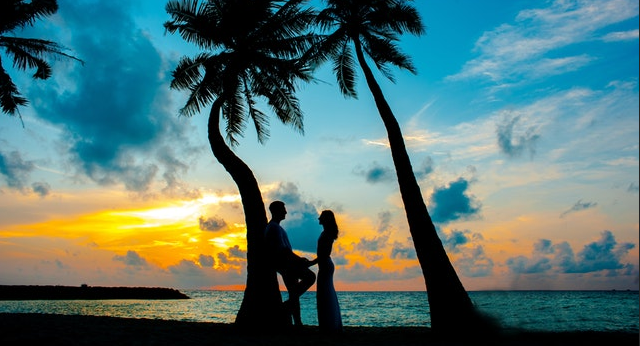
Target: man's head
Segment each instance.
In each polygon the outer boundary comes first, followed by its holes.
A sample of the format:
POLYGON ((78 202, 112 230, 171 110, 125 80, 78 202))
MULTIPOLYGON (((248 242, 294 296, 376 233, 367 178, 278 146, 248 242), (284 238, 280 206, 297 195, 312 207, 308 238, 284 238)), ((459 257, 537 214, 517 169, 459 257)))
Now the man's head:
POLYGON ((280 201, 274 201, 269 205, 269 209, 271 213, 272 217, 272 219, 279 221, 284 220, 287 213, 284 202, 280 201))

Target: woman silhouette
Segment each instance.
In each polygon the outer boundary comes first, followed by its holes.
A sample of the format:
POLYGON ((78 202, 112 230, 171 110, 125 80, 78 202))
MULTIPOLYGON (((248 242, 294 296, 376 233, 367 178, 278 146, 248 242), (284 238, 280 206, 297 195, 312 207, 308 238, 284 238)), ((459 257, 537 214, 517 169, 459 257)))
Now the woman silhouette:
POLYGON ((318 239, 317 248, 317 258, 310 262, 313 264, 318 263, 317 288, 316 296, 317 298, 317 303, 318 321, 320 330, 324 332, 338 332, 342 331, 342 322, 339 304, 333 282, 334 264, 330 256, 332 249, 333 242, 337 239, 338 233, 338 228, 333 211, 327 210, 323 210, 319 218, 319 223, 323 226, 323 230, 318 239))

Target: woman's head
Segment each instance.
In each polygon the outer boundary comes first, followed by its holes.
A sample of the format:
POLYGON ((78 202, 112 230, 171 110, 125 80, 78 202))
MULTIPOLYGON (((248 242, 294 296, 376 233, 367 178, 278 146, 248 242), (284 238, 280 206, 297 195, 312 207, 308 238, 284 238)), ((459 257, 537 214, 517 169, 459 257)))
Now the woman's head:
POLYGON ((335 217, 334 213, 330 210, 325 210, 321 212, 319 219, 319 224, 323 225, 324 229, 333 239, 337 239, 338 233, 338 228, 335 217))

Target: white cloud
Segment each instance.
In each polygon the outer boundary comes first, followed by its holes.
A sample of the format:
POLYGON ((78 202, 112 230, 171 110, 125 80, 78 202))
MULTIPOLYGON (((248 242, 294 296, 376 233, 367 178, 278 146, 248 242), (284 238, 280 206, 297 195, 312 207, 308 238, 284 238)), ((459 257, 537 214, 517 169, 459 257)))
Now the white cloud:
POLYGON ((634 29, 636 30, 632 30, 620 32, 613 32, 606 35, 602 38, 603 41, 608 42, 624 41, 629 40, 637 40, 639 37, 639 29, 634 29))
MULTIPOLYGON (((586 55, 559 57, 553 59, 545 58, 546 54, 577 43, 593 40, 599 31, 610 25, 638 16, 638 2, 630 0, 617 0, 561 1, 554 1, 549 7, 520 11, 513 24, 503 24, 492 31, 486 32, 476 42, 475 50, 479 53, 478 57, 466 63, 461 72, 448 77, 451 81, 472 78, 488 78, 493 81, 502 84, 521 78, 539 78, 577 70, 592 61, 594 57, 586 55)), ((605 34, 602 39, 607 42, 638 37, 637 30, 623 33, 617 32, 605 34)))

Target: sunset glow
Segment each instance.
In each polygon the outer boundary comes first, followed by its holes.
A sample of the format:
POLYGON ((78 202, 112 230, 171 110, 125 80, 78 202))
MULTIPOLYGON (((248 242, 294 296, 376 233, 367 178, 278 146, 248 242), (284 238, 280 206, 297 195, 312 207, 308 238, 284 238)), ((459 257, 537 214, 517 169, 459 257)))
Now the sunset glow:
MULTIPOLYGON (((639 216, 638 1, 622 0, 551 1, 467 1, 413 1, 427 27, 427 36, 401 38, 401 49, 411 57, 418 74, 392 70, 395 84, 378 71, 375 75, 401 127, 416 178, 437 232, 464 286, 467 290, 569 289, 639 289, 639 216)), ((162 2, 154 0, 120 1, 59 1, 59 13, 15 35, 52 39, 85 61, 85 65, 53 60, 53 76, 45 81, 32 81, 32 71, 18 71, 1 61, 30 104, 20 108, 21 118, 2 115, 0 128, 0 284, 27 284, 128 286, 160 286, 243 290, 246 278, 246 220, 237 184, 213 156, 206 132, 210 104, 192 117, 178 116, 188 96, 169 87, 172 72, 181 56, 194 56, 200 51, 176 35, 166 34, 162 23, 169 19, 162 2)), ((331 254, 336 265, 335 282, 337 290, 426 290, 408 224, 385 129, 365 80, 358 75, 358 99, 343 98, 330 65, 317 70, 318 83, 301 86, 299 97, 304 116, 304 135, 282 125, 265 106, 263 110, 269 117, 269 140, 259 145, 252 122, 233 151, 251 168, 259 184, 266 209, 273 200, 285 201, 288 213, 282 223, 297 254, 313 259, 321 228, 317 218, 324 209, 334 210, 341 231, 331 254)))

